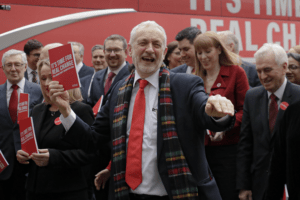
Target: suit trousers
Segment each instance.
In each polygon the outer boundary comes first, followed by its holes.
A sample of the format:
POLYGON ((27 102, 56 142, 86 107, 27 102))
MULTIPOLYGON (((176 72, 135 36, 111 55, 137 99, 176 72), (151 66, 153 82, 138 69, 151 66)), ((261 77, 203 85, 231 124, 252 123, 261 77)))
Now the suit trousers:
POLYGON ((232 145, 212 146, 206 146, 206 154, 207 160, 217 184, 222 198, 224 200, 239 200, 238 195, 238 190, 236 190, 236 164, 237 148, 237 144, 232 145))
POLYGON ((26 196, 25 184, 26 182, 25 170, 25 166, 21 164, 15 159, 14 168, 13 172, 10 178, 6 180, 2 181, 0 181, 0 188, 1 200, 3 196, 3 200, 25 200, 26 196))

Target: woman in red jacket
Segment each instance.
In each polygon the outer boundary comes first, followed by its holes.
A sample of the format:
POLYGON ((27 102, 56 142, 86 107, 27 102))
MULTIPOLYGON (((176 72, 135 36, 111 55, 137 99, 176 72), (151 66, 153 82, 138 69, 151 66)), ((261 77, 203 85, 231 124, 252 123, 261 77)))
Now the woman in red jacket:
POLYGON ((239 140, 240 128, 242 119, 245 94, 249 88, 248 80, 245 71, 238 65, 240 60, 239 56, 226 49, 224 44, 220 40, 215 32, 209 31, 196 37, 194 42, 196 58, 196 67, 195 74, 199 76, 203 79, 206 92, 210 95, 216 95, 218 94, 227 98, 232 102, 236 111, 236 121, 233 129, 225 132, 218 132, 214 133, 209 131, 205 139, 206 149, 206 154, 209 165, 215 178, 223 200, 238 200, 238 192, 236 189, 236 164, 237 144, 239 140))

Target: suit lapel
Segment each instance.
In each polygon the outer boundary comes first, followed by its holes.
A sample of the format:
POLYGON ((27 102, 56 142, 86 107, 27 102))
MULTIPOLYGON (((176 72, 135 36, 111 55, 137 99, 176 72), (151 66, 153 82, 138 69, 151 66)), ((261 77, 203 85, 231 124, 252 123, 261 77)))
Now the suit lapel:
POLYGON ((41 108, 36 112, 40 113, 38 115, 38 117, 35 117, 33 122, 34 124, 35 131, 38 144, 40 144, 42 140, 42 139, 44 136, 40 134, 41 129, 43 124, 44 119, 45 119, 48 107, 47 105, 43 104, 42 104, 41 108))
POLYGON ((105 73, 102 73, 98 80, 100 83, 100 89, 102 94, 104 94, 105 81, 105 77, 108 71, 108 67, 107 67, 104 72, 105 73))
POLYGON ((259 110, 261 110, 258 112, 261 112, 261 124, 263 128, 262 135, 262 141, 266 141, 268 142, 264 144, 269 144, 270 138, 269 121, 268 112, 269 114, 268 107, 268 101, 269 103, 267 92, 263 87, 262 97, 260 101, 260 106, 261 106, 259 110))
POLYGON ((11 119, 9 111, 7 105, 7 99, 6 95, 7 91, 7 82, 4 83, 6 84, 1 85, 0 88, 0 102, 4 102, 2 103, 0 103, 0 111, 3 112, 4 115, 8 117, 11 124, 13 124, 12 120, 11 119))

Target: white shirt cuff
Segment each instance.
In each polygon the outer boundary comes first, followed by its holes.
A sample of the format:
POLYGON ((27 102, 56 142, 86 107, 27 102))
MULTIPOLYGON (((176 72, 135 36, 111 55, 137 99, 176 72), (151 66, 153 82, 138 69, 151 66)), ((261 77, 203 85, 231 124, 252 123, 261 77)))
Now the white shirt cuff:
POLYGON ((219 119, 215 119, 213 116, 212 118, 215 122, 220 123, 225 123, 229 122, 230 118, 230 116, 228 115, 225 116, 219 119))
POLYGON ((60 119, 66 131, 67 133, 68 131, 74 123, 76 119, 76 115, 73 111, 72 109, 71 112, 68 117, 64 118, 62 114, 60 115, 60 119))

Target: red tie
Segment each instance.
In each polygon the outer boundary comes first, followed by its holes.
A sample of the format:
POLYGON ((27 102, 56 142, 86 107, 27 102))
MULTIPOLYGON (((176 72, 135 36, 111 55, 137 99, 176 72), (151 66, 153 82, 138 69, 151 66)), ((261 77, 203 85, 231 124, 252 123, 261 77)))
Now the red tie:
POLYGON ((9 110, 10 116, 13 122, 14 124, 17 118, 17 114, 18 100, 18 96, 17 89, 20 87, 17 85, 12 85, 13 91, 10 98, 9 106, 9 110))
POLYGON ((143 134, 145 115, 145 98, 144 89, 149 82, 145 80, 138 80, 139 84, 139 89, 136 96, 134 105, 130 132, 128 144, 127 149, 127 154, 126 167, 125 180, 129 187, 134 190, 141 184, 142 180, 142 150, 143 134))
POLYGON ((105 96, 111 86, 113 77, 115 76, 115 73, 111 72, 108 74, 108 77, 105 84, 104 92, 105 96))
POLYGON ((269 125, 271 135, 273 133, 275 124, 278 111, 277 97, 272 93, 270 96, 271 102, 269 108, 269 125))

